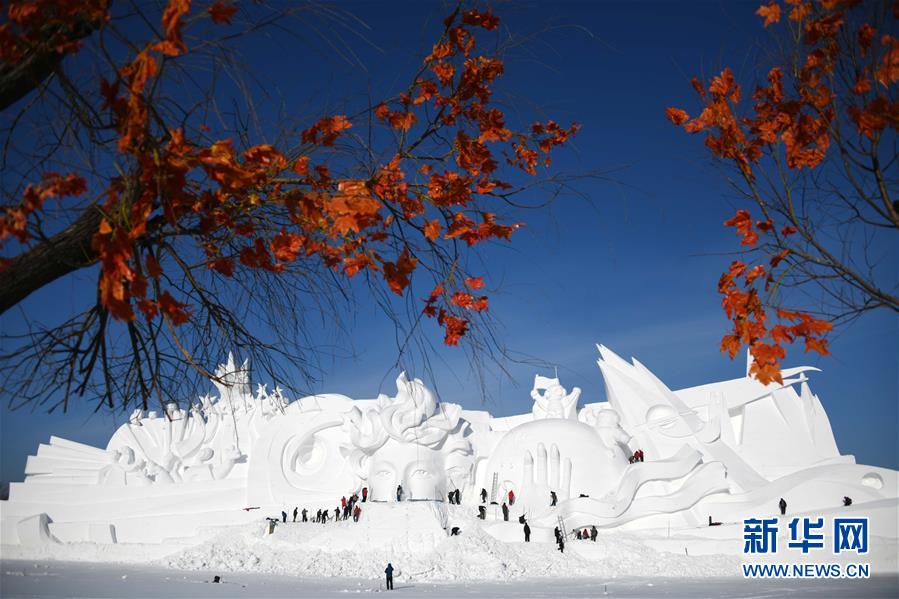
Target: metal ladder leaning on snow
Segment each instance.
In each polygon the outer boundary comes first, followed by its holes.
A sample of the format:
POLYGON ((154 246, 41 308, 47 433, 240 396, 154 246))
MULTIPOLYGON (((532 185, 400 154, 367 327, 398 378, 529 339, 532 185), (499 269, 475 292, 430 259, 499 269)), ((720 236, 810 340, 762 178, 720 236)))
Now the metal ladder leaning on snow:
POLYGON ((498 473, 494 471, 492 479, 492 484, 490 498, 490 503, 495 503, 497 499, 498 483, 498 473))
POLYGON ((568 539, 568 534, 564 522, 562 515, 558 515, 557 518, 558 527, 563 538, 566 542, 568 539))

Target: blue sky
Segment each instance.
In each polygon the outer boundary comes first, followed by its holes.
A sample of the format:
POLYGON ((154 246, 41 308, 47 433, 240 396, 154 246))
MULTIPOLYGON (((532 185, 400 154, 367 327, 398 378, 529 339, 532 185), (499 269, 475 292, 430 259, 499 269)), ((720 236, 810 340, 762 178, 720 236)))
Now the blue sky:
MULTIPOLYGON (((742 376, 744 360, 731 361, 717 349, 726 325, 715 286, 738 244, 734 234, 720 225, 739 206, 697 138, 690 138, 663 117, 666 106, 693 107, 692 75, 711 76, 729 64, 740 77, 749 78, 765 36, 754 13, 756 2, 556 3, 501 5, 497 11, 514 32, 542 32, 538 38, 509 58, 502 90, 509 105, 584 125, 571 150, 559 159, 558 168, 571 172, 604 171, 607 177, 578 182, 579 197, 561 197, 549 210, 531 215, 510 246, 489 248, 484 255, 486 276, 497 289, 491 299, 491 313, 499 320, 501 338, 508 348, 556 365, 565 386, 581 386, 586 403, 605 399, 593 344, 600 341, 625 357, 636 356, 673 389, 742 376)), ((365 69, 336 60, 313 39, 308 46, 320 48, 321 60, 299 60, 289 50, 298 40, 275 36, 248 49, 248 59, 265 65, 288 106, 328 107, 345 100, 390 94, 410 74, 428 48, 446 7, 436 3, 378 3, 342 4, 367 24, 366 41, 351 41, 365 69)), ((810 381, 829 414, 840 450, 866 463, 898 468, 899 318, 882 311, 835 332, 830 358, 793 350, 787 365, 812 364, 824 370, 810 381)), ((393 391, 396 358, 393 328, 369 303, 361 300, 350 336, 339 339, 346 357, 324 363, 325 374, 317 391, 338 392, 360 398, 393 391)), ((21 480, 25 457, 52 434, 102 446, 126 414, 93 414, 91 406, 74 407, 67 415, 7 409, 3 398, 0 480, 21 480)), ((435 384, 442 399, 503 415, 528 411, 533 374, 552 374, 524 364, 508 364, 513 380, 491 379, 483 397, 461 350, 439 348, 434 358, 435 384)), ((83 275, 63 280, 25 300, 26 313, 46 317, 78 306, 78 297, 90 292, 91 277, 83 275)), ((8 312, 0 320, 7 331, 19 316, 8 312)), ((893 273, 899 252, 892 251, 893 273)))

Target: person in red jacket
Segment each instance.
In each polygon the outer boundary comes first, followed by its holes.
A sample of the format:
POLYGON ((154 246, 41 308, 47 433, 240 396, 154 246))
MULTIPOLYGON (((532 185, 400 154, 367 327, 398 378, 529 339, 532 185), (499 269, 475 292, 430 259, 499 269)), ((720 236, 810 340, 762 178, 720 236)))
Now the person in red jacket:
POLYGON ((357 505, 354 510, 353 513, 353 520, 354 522, 358 522, 361 514, 361 508, 357 505))
POLYGON ((509 506, 514 505, 515 499, 515 495, 513 490, 508 491, 509 506))
POLYGON ((366 502, 368 493, 368 489, 367 487, 363 487, 362 492, 362 502, 366 502))
POLYGON ((341 508, 344 509, 346 508, 347 504, 347 500, 345 496, 342 496, 341 499, 341 508))

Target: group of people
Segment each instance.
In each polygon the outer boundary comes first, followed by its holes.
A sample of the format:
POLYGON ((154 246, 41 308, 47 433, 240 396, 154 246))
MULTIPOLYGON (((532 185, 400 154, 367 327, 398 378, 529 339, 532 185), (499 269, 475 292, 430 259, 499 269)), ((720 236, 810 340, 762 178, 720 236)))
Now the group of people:
POLYGON ((644 462, 644 454, 642 449, 637 449, 633 454, 628 460, 630 464, 638 462, 644 462))
MULTIPOLYGON (((348 520, 352 517, 354 522, 358 522, 362 512, 361 507, 357 504, 366 502, 368 494, 368 487, 363 487, 361 491, 361 500, 359 493, 354 493, 348 498, 344 495, 340 500, 340 505, 333 510, 333 521, 348 520)), ((327 509, 318 509, 311 521, 315 523, 327 523, 332 517, 331 510, 327 509)), ((301 510, 296 506, 293 511, 293 522, 297 522, 298 515, 300 518, 300 522, 305 523, 310 521, 310 516, 309 512, 305 507, 301 510)), ((286 524, 288 515, 286 511, 282 511, 282 522, 286 524)))
MULTIPOLYGON (((514 491, 510 489, 507 494, 508 504, 504 501, 501 505, 501 509, 503 514, 503 521, 509 521, 509 507, 515 503, 516 497, 514 491)), ((482 505, 478 505, 478 518, 482 520, 486 520, 486 506, 488 495, 486 488, 482 488, 480 494, 482 505)), ((459 491, 456 489, 456 503, 459 503, 458 495, 459 491)), ((495 506, 496 502, 490 502, 495 506)))

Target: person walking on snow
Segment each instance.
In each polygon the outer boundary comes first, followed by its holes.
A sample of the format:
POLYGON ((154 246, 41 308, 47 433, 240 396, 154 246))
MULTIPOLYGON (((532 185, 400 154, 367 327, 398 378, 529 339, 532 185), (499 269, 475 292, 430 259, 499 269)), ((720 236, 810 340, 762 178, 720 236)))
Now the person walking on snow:
POLYGON ((786 510, 787 506, 787 503, 784 498, 780 498, 779 505, 779 507, 781 515, 785 515, 786 510))
POLYGON ((396 498, 397 502, 398 502, 402 501, 403 491, 402 485, 398 485, 396 491, 396 498))
POLYGON ((482 488, 480 495, 481 495, 481 499, 482 503, 486 503, 487 499, 487 492, 485 488, 482 488))
POLYGON ((394 569, 391 563, 388 564, 385 570, 387 590, 393 590, 393 573, 394 569))
POLYGON ((508 491, 509 506, 514 505, 515 499, 515 495, 513 490, 508 491))
POLYGON ((363 487, 362 492, 362 501, 363 503, 366 502, 368 494, 368 489, 367 487, 363 487))
POLYGON ((528 524, 526 523, 525 522, 523 529, 525 540, 525 542, 530 542, 530 534, 531 530, 528 524))
POLYGON ((339 521, 340 519, 341 509, 340 507, 336 507, 335 510, 335 522, 339 521))
POLYGON ((457 505, 461 505, 461 494, 459 489, 458 488, 454 491, 454 496, 456 506, 457 505))
POLYGON ((357 523, 361 514, 361 508, 357 505, 354 510, 353 515, 353 521, 357 523))
POLYGON ((505 501, 502 505, 502 510, 504 521, 508 521, 509 511, 509 509, 505 501))
POLYGON ((302 522, 306 523, 307 521, 307 509, 305 508, 301 511, 302 522))
POLYGON ((345 496, 342 496, 341 499, 341 509, 346 508, 347 502, 347 500, 345 496))
POLYGON ((590 537, 593 542, 595 542, 598 535, 598 531, 595 525, 592 525, 590 533, 590 537))
POLYGON ((297 518, 298 512, 298 507, 294 507, 296 508, 293 511, 293 522, 295 523, 297 518))
POLYGON ((551 507, 555 507, 557 504, 557 495, 555 491, 550 491, 551 499, 551 507))
POLYGON ((282 509, 282 522, 285 523, 286 523, 287 515, 286 511, 283 511, 282 509))

